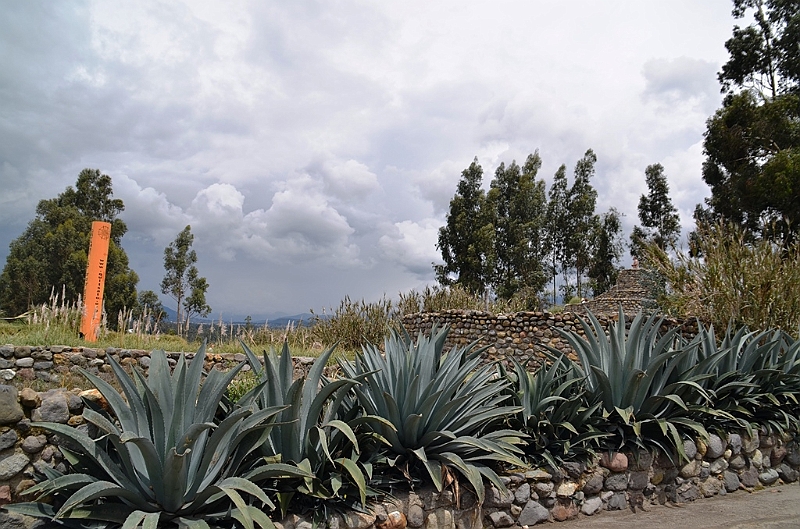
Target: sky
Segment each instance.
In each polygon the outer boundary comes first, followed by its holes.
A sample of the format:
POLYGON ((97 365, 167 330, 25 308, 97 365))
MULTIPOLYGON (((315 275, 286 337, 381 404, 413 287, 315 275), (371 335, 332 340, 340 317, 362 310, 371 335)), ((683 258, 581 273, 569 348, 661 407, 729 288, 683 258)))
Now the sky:
POLYGON ((724 45, 734 26, 730 0, 389 1, 145 0, 47 2, 33 0, 7 3, 0 18, 0 261, 5 262, 9 243, 23 232, 41 199, 54 197, 75 183, 82 168, 95 168, 112 177, 114 196, 125 201, 121 217, 129 227, 122 243, 140 280, 138 289, 160 291, 164 249, 186 225, 191 225, 200 274, 208 279, 207 299, 214 317, 288 315, 337 307, 342 298, 372 301, 435 283, 432 264, 442 262, 435 244, 461 173, 476 156, 484 170, 486 188, 499 163, 523 162, 537 148, 544 162, 539 174, 549 185, 557 168, 565 163, 570 177, 578 159, 591 147, 599 158, 592 183, 598 191, 598 213, 615 206, 622 214, 626 240, 636 222, 639 196, 647 191, 644 174, 647 164, 662 163, 685 234, 693 227, 693 208, 711 193, 701 178, 704 123, 722 103, 716 74, 728 57, 724 45))

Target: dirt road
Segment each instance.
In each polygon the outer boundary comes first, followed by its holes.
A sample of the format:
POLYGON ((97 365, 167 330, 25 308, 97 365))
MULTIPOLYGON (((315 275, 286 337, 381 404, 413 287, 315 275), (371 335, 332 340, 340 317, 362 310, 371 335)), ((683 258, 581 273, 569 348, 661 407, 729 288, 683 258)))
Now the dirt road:
POLYGON ((800 529, 800 485, 796 484, 776 486, 752 493, 738 491, 734 493, 680 505, 651 506, 649 511, 606 511, 590 517, 581 515, 578 519, 559 523, 558 527, 564 529, 627 529, 642 528, 665 529, 710 529, 714 528, 737 529, 800 529))

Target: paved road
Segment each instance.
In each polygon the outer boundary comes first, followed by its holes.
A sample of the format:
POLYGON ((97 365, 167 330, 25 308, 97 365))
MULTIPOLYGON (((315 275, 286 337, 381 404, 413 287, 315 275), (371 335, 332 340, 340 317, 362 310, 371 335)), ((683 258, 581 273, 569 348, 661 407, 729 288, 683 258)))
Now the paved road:
POLYGON ((590 517, 581 515, 578 519, 559 523, 558 529, 626 529, 643 528, 666 529, 800 529, 800 484, 791 484, 771 487, 754 493, 739 491, 735 493, 678 505, 650 506, 648 511, 606 511, 590 517))

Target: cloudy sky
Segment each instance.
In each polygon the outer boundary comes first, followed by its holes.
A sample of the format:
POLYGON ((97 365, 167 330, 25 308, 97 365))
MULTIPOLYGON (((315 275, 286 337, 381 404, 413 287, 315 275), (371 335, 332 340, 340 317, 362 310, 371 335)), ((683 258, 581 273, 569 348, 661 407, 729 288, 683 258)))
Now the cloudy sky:
POLYGON ((6 3, 0 22, 0 262, 33 217, 37 200, 54 197, 76 181, 81 168, 97 168, 112 177, 115 196, 124 200, 128 233, 122 241, 143 289, 158 290, 163 273, 163 250, 187 224, 192 225, 200 271, 210 282, 207 298, 215 315, 295 313, 337 305, 344 296, 374 300, 434 282, 431 263, 440 261, 434 244, 461 172, 477 156, 484 169, 486 187, 499 162, 521 161, 538 148, 544 162, 541 174, 549 184, 559 164, 570 169, 589 147, 597 153, 598 211, 614 206, 625 214, 626 237, 635 222, 639 194, 645 193, 644 168, 653 162, 663 164, 685 229, 691 228, 693 207, 709 193, 701 178, 704 122, 722 102, 715 74, 728 57, 724 45, 733 25, 730 0, 486 1, 425 1, 291 0, 58 2, 30 1, 6 3))

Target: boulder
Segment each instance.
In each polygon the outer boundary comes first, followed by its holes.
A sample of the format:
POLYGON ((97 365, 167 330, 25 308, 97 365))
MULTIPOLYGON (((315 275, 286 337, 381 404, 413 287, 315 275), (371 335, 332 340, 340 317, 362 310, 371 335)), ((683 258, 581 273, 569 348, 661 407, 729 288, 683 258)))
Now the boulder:
POLYGON ((24 418, 24 412, 18 400, 18 393, 16 388, 8 385, 0 384, 0 425, 9 424, 15 424, 24 418))

